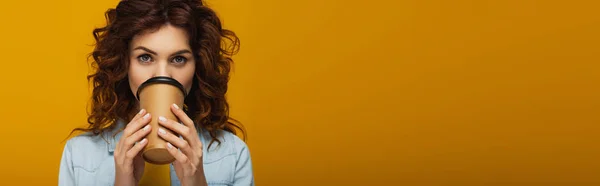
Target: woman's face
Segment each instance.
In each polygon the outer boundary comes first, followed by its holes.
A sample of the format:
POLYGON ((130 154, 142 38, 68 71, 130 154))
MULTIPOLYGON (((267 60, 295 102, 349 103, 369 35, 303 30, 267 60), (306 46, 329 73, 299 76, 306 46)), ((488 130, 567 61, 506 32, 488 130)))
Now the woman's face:
POLYGON ((173 78, 180 82, 185 88, 188 94, 192 86, 195 69, 195 63, 191 48, 190 49, 188 36, 185 30, 166 24, 157 30, 152 32, 143 32, 133 37, 129 47, 129 52, 130 56, 129 61, 128 78, 131 90, 135 94, 139 86, 148 79, 157 76, 165 76, 173 78))

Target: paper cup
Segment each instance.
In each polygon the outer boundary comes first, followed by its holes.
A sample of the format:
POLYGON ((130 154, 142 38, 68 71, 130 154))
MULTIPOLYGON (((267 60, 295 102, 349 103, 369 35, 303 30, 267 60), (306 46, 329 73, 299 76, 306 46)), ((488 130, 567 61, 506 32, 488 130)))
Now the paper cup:
POLYGON ((158 122, 158 117, 163 116, 168 119, 178 121, 177 117, 173 114, 170 108, 173 103, 177 104, 182 109, 186 92, 183 86, 176 79, 160 76, 162 77, 154 77, 149 79, 140 85, 136 94, 140 104, 140 108, 145 110, 152 115, 152 119, 150 123, 152 130, 147 136, 148 143, 143 150, 142 155, 146 162, 154 164, 167 164, 172 162, 176 159, 166 150, 166 141, 159 137, 157 132, 159 128, 164 128, 168 132, 175 134, 166 128, 159 125, 158 122))

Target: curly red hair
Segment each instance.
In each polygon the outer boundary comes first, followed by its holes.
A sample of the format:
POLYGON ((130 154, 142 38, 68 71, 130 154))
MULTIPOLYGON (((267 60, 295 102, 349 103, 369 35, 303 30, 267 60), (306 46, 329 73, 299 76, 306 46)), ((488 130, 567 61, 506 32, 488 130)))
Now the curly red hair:
POLYGON ((118 119, 130 121, 137 112, 137 102, 129 87, 127 76, 129 65, 129 43, 135 35, 144 31, 157 29, 163 25, 168 24, 185 29, 188 33, 190 46, 197 62, 192 87, 189 94, 185 99, 186 111, 197 127, 208 131, 212 139, 209 146, 215 141, 220 143, 217 137, 221 130, 228 131, 236 134, 236 130, 240 131, 245 138, 245 132, 241 124, 229 116, 229 105, 225 97, 228 86, 230 68, 233 62, 232 57, 239 49, 239 40, 235 33, 222 27, 220 20, 213 10, 203 5, 202 0, 124 0, 119 2, 116 9, 110 8, 105 12, 106 26, 94 29, 93 34, 96 42, 94 50, 90 55, 95 72, 87 77, 93 86, 91 102, 91 109, 87 120, 89 125, 85 128, 77 128, 72 131, 90 132, 96 135, 114 128, 118 119))

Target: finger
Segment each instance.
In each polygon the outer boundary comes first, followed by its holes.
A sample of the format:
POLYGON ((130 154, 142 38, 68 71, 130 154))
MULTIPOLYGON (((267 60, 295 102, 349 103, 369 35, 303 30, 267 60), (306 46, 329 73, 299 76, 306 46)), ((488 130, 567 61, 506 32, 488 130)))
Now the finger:
POLYGON ((181 109, 180 108, 177 104, 172 104, 171 106, 171 110, 180 121, 186 126, 195 130, 195 126, 194 125, 193 120, 190 119, 185 112, 181 109))
POLYGON ((145 109, 142 109, 130 120, 133 121, 137 120, 142 117, 146 114, 146 110, 145 109))
MULTIPOLYGON (((131 120, 130 123, 135 122, 141 118, 146 114, 146 110, 145 109, 141 109, 131 120)), ((117 147, 120 147, 123 140, 119 140, 117 144, 117 147)), ((125 129, 123 132, 124 136, 126 133, 125 129)), ((130 134, 128 130, 127 129, 128 134, 127 132, 128 136, 130 134)), ((128 123, 128 125, 126 127, 130 125, 128 123)))
POLYGON ((132 148, 127 151, 126 155, 126 159, 129 160, 133 160, 146 145, 148 140, 145 138, 144 138, 133 146, 132 148))
POLYGON ((187 141, 176 136, 170 133, 166 132, 167 131, 162 128, 159 128, 158 131, 158 135, 162 138, 164 139, 171 144, 172 144, 178 148, 185 154, 189 156, 193 155, 191 146, 190 145, 187 141))
POLYGON ((142 116, 143 117, 136 119, 138 120, 132 120, 125 128, 123 132, 123 137, 127 137, 131 135, 136 131, 137 131, 145 125, 147 125, 151 120, 151 114, 149 113, 147 113, 142 116))
POLYGON ((124 149, 127 150, 129 150, 135 143, 136 142, 140 141, 142 138, 149 134, 151 127, 150 125, 146 125, 145 127, 137 131, 133 134, 125 139, 124 145, 124 149))
POLYGON ((177 163, 178 163, 184 166, 191 166, 190 161, 190 160, 186 155, 181 152, 170 143, 168 142, 167 141, 166 145, 168 152, 176 159, 177 163))
POLYGON ((192 132, 189 127, 188 127, 177 122, 166 118, 162 116, 159 116, 158 119, 158 123, 162 126, 171 130, 180 135, 185 139, 189 141, 192 141, 196 135, 192 135, 192 132))

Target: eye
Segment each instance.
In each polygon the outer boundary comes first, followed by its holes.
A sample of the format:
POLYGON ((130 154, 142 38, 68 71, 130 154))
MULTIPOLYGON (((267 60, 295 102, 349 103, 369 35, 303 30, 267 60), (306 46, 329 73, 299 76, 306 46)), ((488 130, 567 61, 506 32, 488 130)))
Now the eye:
POLYGON ((187 62, 187 58, 181 56, 177 56, 175 57, 171 60, 175 63, 183 63, 187 62))
POLYGON ((152 58, 151 56, 147 54, 143 54, 143 55, 138 56, 138 59, 139 61, 144 63, 149 62, 153 59, 152 58))

